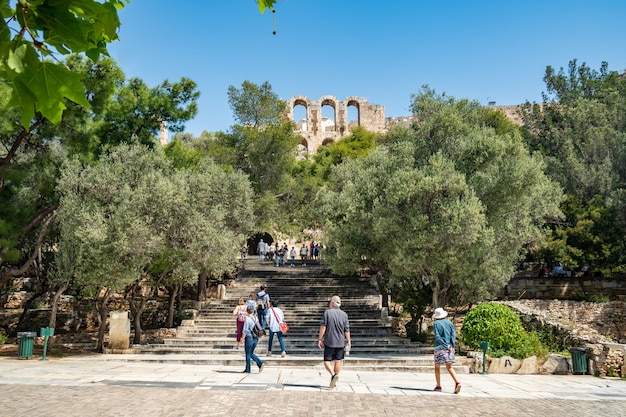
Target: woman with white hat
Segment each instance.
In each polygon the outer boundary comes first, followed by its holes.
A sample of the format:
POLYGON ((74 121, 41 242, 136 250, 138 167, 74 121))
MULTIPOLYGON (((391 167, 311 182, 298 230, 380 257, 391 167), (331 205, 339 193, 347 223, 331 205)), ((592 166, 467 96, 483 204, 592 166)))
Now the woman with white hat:
POLYGON ((458 394, 461 389, 461 385, 452 366, 455 361, 455 349, 456 333, 455 328, 450 320, 444 320, 449 313, 440 307, 435 309, 433 316, 434 321, 433 325, 435 342, 434 343, 434 353, 436 386, 434 391, 442 391, 440 377, 441 371, 440 369, 441 365, 445 365, 448 372, 455 382, 454 394, 458 394))

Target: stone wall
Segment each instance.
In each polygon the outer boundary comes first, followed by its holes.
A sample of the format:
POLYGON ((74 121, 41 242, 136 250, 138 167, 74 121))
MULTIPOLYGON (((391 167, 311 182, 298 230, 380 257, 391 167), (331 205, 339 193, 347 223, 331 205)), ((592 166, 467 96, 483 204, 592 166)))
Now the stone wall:
POLYGON ((509 282, 498 294, 498 298, 529 299, 579 299, 590 296, 607 296, 613 299, 619 299, 626 298, 626 278, 618 276, 613 278, 599 277, 514 277, 509 282))
POLYGON ((385 132, 385 111, 384 106, 371 104, 363 97, 350 96, 342 101, 333 96, 327 95, 316 100, 312 100, 305 96, 294 96, 289 100, 285 118, 295 122, 299 127, 298 133, 303 137, 303 145, 309 154, 315 154, 320 146, 332 142, 336 142, 344 136, 348 136, 354 127, 360 126, 371 132, 380 133, 385 132), (294 120, 294 106, 304 106, 306 113, 305 121, 294 120), (322 111, 323 106, 328 106, 333 109, 334 115, 333 119, 323 118, 322 111), (348 107, 353 107, 358 113, 358 119, 352 122, 348 121, 348 107))
POLYGON ((573 346, 579 346, 587 349, 586 353, 589 363, 589 373, 605 376, 625 376, 624 348, 626 344, 626 303, 620 301, 601 303, 582 302, 562 300, 519 300, 503 302, 518 311, 524 322, 530 322, 534 320, 543 325, 549 325, 554 327, 567 335, 573 346))
MULTIPOLYGON (((31 308, 22 324, 26 328, 17 328, 17 324, 28 299, 33 295, 25 291, 13 292, 0 297, 0 331, 7 333, 13 333, 17 331, 36 331, 41 327, 47 327, 51 308, 49 298, 44 297, 31 308)), ((89 299, 80 300, 73 296, 64 295, 59 299, 55 334, 70 334, 80 332, 92 332, 97 331, 99 325, 93 300, 89 299)), ((146 301, 142 317, 142 323, 145 329, 162 327, 165 322, 167 314, 167 304, 151 299, 146 301)), ((130 310, 129 301, 120 296, 110 298, 108 305, 108 311, 119 311, 130 310)))

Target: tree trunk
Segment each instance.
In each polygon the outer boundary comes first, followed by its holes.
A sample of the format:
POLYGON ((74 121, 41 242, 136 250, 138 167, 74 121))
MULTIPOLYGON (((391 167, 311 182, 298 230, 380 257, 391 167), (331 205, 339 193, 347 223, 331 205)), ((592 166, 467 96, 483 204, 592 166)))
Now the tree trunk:
POLYGON ((174 328, 174 316, 176 301, 176 297, 179 291, 180 286, 176 285, 168 288, 169 295, 168 300, 168 314, 166 324, 166 328, 174 328))
POLYGON ((128 290, 125 297, 128 299, 132 316, 134 332, 133 344, 140 344, 142 333, 141 318, 145 305, 146 298, 142 292, 141 285, 141 281, 137 279, 128 290))
POLYGON ((48 327, 55 328, 58 309, 58 303, 61 296, 67 289, 70 285, 66 283, 66 284, 59 288, 55 293, 52 301, 51 310, 48 327))
POLYGON ((433 309, 440 307, 444 309, 448 301, 449 292, 451 285, 446 277, 438 274, 435 284, 432 286, 433 290, 433 297, 432 299, 433 309))
POLYGON ((134 331, 134 335, 133 344, 141 344, 142 329, 141 322, 141 318, 145 304, 145 297, 141 294, 139 303, 136 306, 133 319, 134 331))
POLYGON ((197 288, 197 294, 196 301, 206 301, 207 297, 207 286, 208 276, 207 274, 203 272, 203 273, 199 274, 197 288))
POLYGON ((96 303, 97 315, 99 326, 98 331, 97 346, 96 350, 102 354, 104 350, 104 334, 106 327, 106 321, 108 314, 108 301, 111 294, 108 288, 105 293, 101 299, 96 298, 96 303))
POLYGON ((24 309, 21 314, 16 327, 16 331, 33 331, 38 329, 23 329, 22 326, 26 318, 28 312, 31 308, 35 301, 40 298, 45 294, 45 291, 41 291, 36 293, 30 298, 25 302, 24 309))

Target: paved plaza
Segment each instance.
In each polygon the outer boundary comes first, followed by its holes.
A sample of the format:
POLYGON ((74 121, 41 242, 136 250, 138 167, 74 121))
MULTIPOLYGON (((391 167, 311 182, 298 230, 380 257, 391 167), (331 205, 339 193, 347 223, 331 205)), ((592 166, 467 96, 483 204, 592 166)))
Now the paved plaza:
POLYGON ((166 363, 128 362, 123 355, 87 355, 43 360, 35 357, 28 360, 0 356, 0 415, 4 417, 71 416, 255 416, 447 416, 451 417, 492 416, 626 416, 626 380, 577 375, 562 376, 474 374, 461 375, 462 391, 457 395, 452 394, 453 382, 444 371, 442 378, 444 393, 433 392, 434 375, 430 373, 366 371, 351 371, 347 363, 334 390, 328 388, 330 377, 321 364, 309 368, 280 366, 280 360, 270 360, 260 375, 254 366, 252 374, 242 374, 240 367, 219 365, 193 365, 166 363))

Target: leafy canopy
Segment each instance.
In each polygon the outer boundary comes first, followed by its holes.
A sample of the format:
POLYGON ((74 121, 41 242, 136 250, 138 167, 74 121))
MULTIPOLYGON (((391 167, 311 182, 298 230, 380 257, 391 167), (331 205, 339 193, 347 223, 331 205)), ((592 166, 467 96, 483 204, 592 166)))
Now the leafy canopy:
POLYGON ((193 282, 202 271, 217 276, 234 271, 238 252, 252 228, 252 192, 248 179, 239 172, 227 173, 206 157, 191 169, 183 168, 175 169, 160 150, 151 150, 146 147, 123 145, 115 148, 100 159, 97 165, 86 166, 75 159, 67 163, 57 186, 62 196, 59 218, 61 233, 60 251, 74 246, 74 272, 77 285, 94 291, 101 287, 120 290, 137 280, 150 278, 152 285, 161 285, 164 281, 182 283, 193 282))
POLYGON ((547 89, 544 95, 545 104, 541 106, 527 103, 523 106, 524 137, 529 147, 541 154, 546 161, 546 174, 561 185, 568 197, 562 208, 566 215, 566 221, 553 224, 553 235, 544 247, 534 255, 535 260, 558 261, 563 262, 567 268, 575 269, 587 265, 594 270, 601 270, 605 273, 626 270, 626 260, 623 249, 626 232, 626 120, 623 113, 626 106, 626 77, 615 71, 609 71, 608 64, 604 61, 598 71, 572 60, 567 69, 561 68, 557 71, 551 67, 547 67, 544 79, 547 89))
POLYGON ((428 284, 433 290, 433 306, 444 306, 453 295, 472 302, 486 298, 507 282, 524 247, 542 238, 545 219, 559 214, 558 206, 561 196, 558 186, 543 175, 544 166, 541 159, 529 154, 516 127, 505 124, 477 103, 436 95, 433 91, 427 90, 414 97, 413 110, 420 122, 407 129, 392 130, 383 141, 386 145, 371 152, 363 159, 345 161, 334 169, 330 186, 320 194, 316 205, 322 208, 327 220, 328 245, 334 253, 328 258, 338 273, 352 272, 365 267, 388 274, 391 282, 411 287, 428 284), (406 284, 407 277, 420 285, 406 284))
POLYGON ((40 113, 54 123, 58 123, 66 106, 64 100, 68 99, 83 106, 88 106, 80 76, 62 64, 57 55, 67 55, 71 53, 85 53, 91 60, 96 60, 102 55, 108 55, 107 44, 118 39, 117 32, 120 25, 117 13, 129 0, 110 0, 38 1, 19 0, 12 8, 9 0, 0 0, 0 8, 3 20, 0 26, 0 78, 10 80, 12 87, 11 105, 18 106, 22 108, 21 123, 25 128, 29 127, 36 114, 40 113))
MULTIPOLYGON (((6 79, 11 83, 12 93, 11 105, 21 108, 21 123, 27 130, 38 113, 53 123, 59 123, 66 107, 65 99, 89 108, 89 103, 85 97, 81 77, 64 65, 59 57, 73 53, 84 54, 92 60, 97 61, 102 55, 108 56, 107 45, 118 39, 118 31, 120 24, 118 13, 130 0, 80 0, 62 1, 40 0, 0 0, 0 11, 2 18, 0 25, 0 79, 6 79)), ((274 10, 275 0, 256 0, 260 13, 264 13, 266 9, 274 10)))

